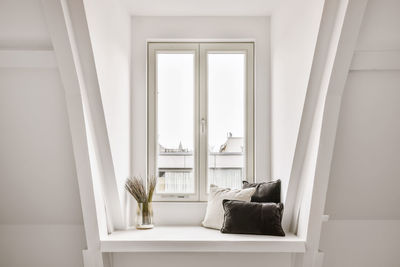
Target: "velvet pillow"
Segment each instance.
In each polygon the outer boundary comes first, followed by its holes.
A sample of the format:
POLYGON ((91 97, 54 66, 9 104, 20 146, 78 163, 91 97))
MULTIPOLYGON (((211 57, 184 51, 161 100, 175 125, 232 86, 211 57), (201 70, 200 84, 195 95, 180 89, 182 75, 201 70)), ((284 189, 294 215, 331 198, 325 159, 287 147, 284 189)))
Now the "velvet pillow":
POLYGON ((274 235, 272 236, 286 236, 281 225, 283 210, 283 203, 267 203, 247 202, 235 200, 223 200, 224 216, 224 222, 221 231, 222 233, 245 234, 274 235))
POLYGON ((243 181, 242 189, 255 187, 257 189, 256 190, 251 199, 251 202, 260 202, 265 203, 267 202, 280 203, 281 187, 281 180, 278 180, 274 181, 258 183, 250 183, 246 181, 243 181))

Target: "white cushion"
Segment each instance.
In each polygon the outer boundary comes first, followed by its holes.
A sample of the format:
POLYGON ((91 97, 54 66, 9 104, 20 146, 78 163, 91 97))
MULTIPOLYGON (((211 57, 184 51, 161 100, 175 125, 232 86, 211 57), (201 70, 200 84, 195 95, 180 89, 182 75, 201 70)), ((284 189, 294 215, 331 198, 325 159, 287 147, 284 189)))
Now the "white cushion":
POLYGON ((220 230, 222 228, 224 217, 224 213, 222 201, 225 199, 232 200, 238 200, 250 202, 252 196, 256 188, 238 189, 221 188, 215 185, 210 185, 210 191, 208 199, 207 209, 206 212, 205 217, 202 223, 203 227, 212 228, 220 230))

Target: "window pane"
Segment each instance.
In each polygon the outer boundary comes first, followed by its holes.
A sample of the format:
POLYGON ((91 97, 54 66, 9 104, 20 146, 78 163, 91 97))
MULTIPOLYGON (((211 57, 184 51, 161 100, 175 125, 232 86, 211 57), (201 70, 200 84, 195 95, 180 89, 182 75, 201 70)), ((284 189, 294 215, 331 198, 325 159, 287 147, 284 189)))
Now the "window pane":
POLYGON ((214 54, 208 54, 208 152, 208 189, 210 184, 214 184, 225 187, 236 188, 241 188, 241 183, 244 173, 244 155, 245 101, 245 54, 214 54))
POLYGON ((158 139, 157 171, 159 178, 157 189, 157 193, 195 193, 194 178, 194 159, 193 155, 194 147, 194 54, 164 53, 159 53, 157 56, 157 79, 158 101, 157 105, 158 139))

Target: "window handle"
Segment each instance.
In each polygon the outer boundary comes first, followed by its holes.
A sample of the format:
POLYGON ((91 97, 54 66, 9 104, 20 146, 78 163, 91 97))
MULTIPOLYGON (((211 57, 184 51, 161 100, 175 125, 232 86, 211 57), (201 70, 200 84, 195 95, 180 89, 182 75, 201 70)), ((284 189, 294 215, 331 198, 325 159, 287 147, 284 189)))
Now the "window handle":
POLYGON ((200 122, 201 126, 201 133, 204 134, 205 132, 206 125, 206 121, 203 117, 200 122))

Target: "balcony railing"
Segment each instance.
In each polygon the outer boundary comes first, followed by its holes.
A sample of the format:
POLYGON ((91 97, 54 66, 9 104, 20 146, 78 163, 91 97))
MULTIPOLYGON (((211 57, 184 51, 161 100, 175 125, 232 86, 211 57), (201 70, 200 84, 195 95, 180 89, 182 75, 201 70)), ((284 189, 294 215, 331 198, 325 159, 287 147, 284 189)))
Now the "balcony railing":
MULTIPOLYGON (((194 164, 193 153, 191 152, 164 152, 159 154, 158 159, 158 166, 159 184, 157 189, 158 193, 194 193, 194 183, 195 181, 193 171, 194 164)), ((215 184, 222 187, 236 188, 240 188, 243 178, 243 153, 239 152, 211 152, 208 156, 208 184, 215 184)))

